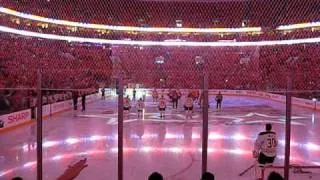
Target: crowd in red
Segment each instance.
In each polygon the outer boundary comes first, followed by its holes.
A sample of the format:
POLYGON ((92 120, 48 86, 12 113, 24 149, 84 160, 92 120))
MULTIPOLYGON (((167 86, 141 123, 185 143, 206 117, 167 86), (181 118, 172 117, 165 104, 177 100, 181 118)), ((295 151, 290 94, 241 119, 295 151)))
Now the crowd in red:
POLYGON ((316 44, 307 44, 305 45, 269 46, 259 47, 224 47, 216 48, 202 47, 200 48, 194 47, 124 47, 112 48, 113 55, 119 57, 122 61, 123 67, 139 82, 143 82, 143 84, 153 84, 159 87, 164 84, 166 87, 199 88, 201 84, 201 77, 203 72, 207 73, 209 77, 209 84, 210 88, 223 89, 221 88, 234 89, 275 90, 286 90, 288 74, 293 80, 293 89, 300 90, 312 90, 320 88, 318 76, 319 68, 319 59, 320 47, 316 44), (204 60, 202 62, 197 60, 197 56, 204 60), (142 69, 139 67, 146 67, 142 69))
MULTIPOLYGON (((227 48, 165 47, 114 46, 109 47, 91 44, 77 44, 60 41, 53 41, 28 38, 3 36, 0 48, 1 87, 10 88, 37 88, 37 71, 41 68, 43 88, 51 89, 49 94, 61 89, 76 89, 97 88, 110 83, 113 71, 120 70, 125 72, 126 79, 132 82, 143 84, 147 87, 186 88, 201 88, 201 79, 203 72, 209 75, 209 88, 224 89, 284 90, 286 87, 288 74, 293 80, 293 89, 300 90, 312 90, 320 88, 320 84, 317 72, 320 72, 319 59, 320 47, 316 44, 281 46, 251 47, 241 48, 231 47, 227 48)), ((26 98, 31 92, 22 90, 13 94, 11 101, 15 109, 25 104, 22 99, 26 98)))
POLYGON ((5 93, 10 95, 9 99, 11 103, 11 107, 15 110, 27 107, 29 96, 35 95, 34 87, 35 89, 37 87, 38 77, 38 70, 41 69, 42 81, 42 87, 49 90, 45 91, 45 95, 51 95, 55 93, 61 93, 61 89, 64 90, 96 88, 102 85, 110 82, 111 66, 112 66, 108 53, 109 49, 98 48, 90 46, 80 45, 73 46, 67 42, 57 41, 47 41, 35 39, 17 37, 1 36, 0 55, 0 83, 1 87, 20 89, 18 90, 7 89, 5 93))

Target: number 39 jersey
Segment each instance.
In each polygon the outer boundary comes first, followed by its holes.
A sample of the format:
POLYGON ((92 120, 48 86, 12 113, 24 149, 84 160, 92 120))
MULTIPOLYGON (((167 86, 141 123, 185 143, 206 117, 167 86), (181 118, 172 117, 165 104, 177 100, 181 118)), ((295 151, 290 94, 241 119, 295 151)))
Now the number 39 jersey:
POLYGON ((254 150, 257 152, 263 153, 265 155, 269 157, 275 157, 277 154, 278 140, 275 132, 269 131, 270 132, 266 131, 268 132, 261 132, 258 137, 256 141, 254 146, 254 150))

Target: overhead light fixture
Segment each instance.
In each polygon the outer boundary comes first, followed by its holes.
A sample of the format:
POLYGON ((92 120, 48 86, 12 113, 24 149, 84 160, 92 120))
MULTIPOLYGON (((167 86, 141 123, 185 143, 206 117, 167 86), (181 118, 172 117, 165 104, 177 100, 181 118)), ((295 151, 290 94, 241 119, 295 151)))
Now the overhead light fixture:
POLYGON ((182 26, 182 20, 176 20, 176 27, 181 28, 182 26))
POLYGON ((203 57, 201 56, 197 56, 196 55, 195 60, 196 65, 203 65, 205 62, 203 57))
POLYGON ((242 27, 246 27, 248 24, 248 20, 243 20, 242 23, 242 27))
POLYGON ((58 25, 72 26, 77 27, 87 28, 94 29, 100 29, 116 31, 125 31, 148 32, 157 32, 180 33, 237 33, 256 32, 260 32, 262 27, 233 28, 182 28, 182 20, 176 20, 176 24, 178 28, 172 28, 166 27, 162 28, 156 27, 145 27, 123 26, 106 25, 100 24, 92 24, 63 20, 55 19, 39 16, 20 12, 0 6, 0 12, 6 14, 22 18, 41 22, 50 23, 58 25))
POLYGON ((153 46, 179 46, 202 47, 230 47, 259 46, 263 46, 286 45, 300 44, 313 43, 320 43, 320 37, 316 38, 297 39, 283 40, 259 41, 252 41, 240 42, 234 41, 228 42, 230 41, 206 42, 182 41, 175 42, 155 41, 148 41, 126 40, 112 40, 108 39, 90 38, 81 37, 73 36, 66 36, 51 34, 47 34, 16 29, 4 26, 0 26, 0 32, 2 32, 14 34, 29 37, 34 37, 43 39, 60 40, 71 42, 90 43, 110 44, 115 45, 130 45, 153 46))
POLYGON ((155 62, 157 64, 164 64, 165 63, 164 58, 163 56, 158 56, 160 57, 156 57, 155 62))
POLYGON ((282 25, 278 27, 277 26, 277 30, 292 30, 296 29, 309 28, 320 27, 320 23, 319 21, 317 22, 304 23, 296 24, 286 25, 282 25))

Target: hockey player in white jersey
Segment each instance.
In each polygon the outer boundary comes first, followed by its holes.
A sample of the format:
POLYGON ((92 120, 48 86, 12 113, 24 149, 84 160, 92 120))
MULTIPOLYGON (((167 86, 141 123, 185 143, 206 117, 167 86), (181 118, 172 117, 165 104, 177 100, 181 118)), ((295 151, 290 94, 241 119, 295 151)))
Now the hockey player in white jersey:
POLYGON ((185 101, 184 106, 186 113, 186 119, 190 118, 191 120, 192 118, 193 104, 193 100, 191 96, 189 94, 185 101))
POLYGON ((258 163, 262 166, 267 165, 272 165, 277 154, 278 141, 276 133, 272 131, 272 125, 270 124, 266 124, 266 131, 264 132, 259 133, 258 137, 255 142, 254 146, 253 157, 258 159, 258 163))
POLYGON ((261 164, 264 164, 273 163, 274 160, 277 154, 278 140, 275 132, 272 131, 272 125, 270 124, 266 124, 266 130, 265 132, 261 132, 256 140, 254 147, 254 151, 253 153, 254 157, 258 158, 258 162, 261 164))
POLYGON ((158 106, 160 113, 160 117, 163 118, 164 118, 165 114, 166 105, 166 101, 164 97, 165 96, 161 96, 161 99, 160 97, 158 106))
POLYGON ((128 96, 125 98, 124 99, 123 105, 124 109, 124 113, 128 115, 126 116, 129 116, 129 114, 131 107, 131 102, 129 96, 128 96))
POLYGON ((138 118, 141 118, 143 115, 143 111, 145 107, 145 104, 143 100, 141 99, 143 98, 140 98, 137 103, 136 105, 138 113, 138 118))

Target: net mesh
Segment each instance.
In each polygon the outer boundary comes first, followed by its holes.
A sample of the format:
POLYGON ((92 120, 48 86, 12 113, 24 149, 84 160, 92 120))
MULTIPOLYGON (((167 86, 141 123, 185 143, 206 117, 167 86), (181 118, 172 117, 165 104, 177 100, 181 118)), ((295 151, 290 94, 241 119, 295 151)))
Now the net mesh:
MULTIPOLYGON (((119 74, 123 74, 125 88, 135 87, 165 89, 201 89, 204 75, 208 77, 209 89, 240 90, 247 90, 269 92, 277 94, 284 94, 290 81, 292 96, 317 101, 320 97, 320 44, 320 0, 270 0, 266 1, 226 0, 110 0, 106 1, 94 0, 73 1, 69 0, 48 0, 44 1, 34 0, 2 0, 0 6, 0 115, 33 107, 34 111, 38 76, 40 71, 45 104, 71 99, 75 92, 91 94, 102 88, 117 88, 119 74), (57 98, 48 99, 58 94, 57 98), (246 46, 240 43, 249 42, 246 46)), ((249 151, 224 150, 229 153, 251 155, 249 151)), ((281 120, 285 118, 284 112, 267 107, 273 113, 277 111, 281 120)), ((240 103, 236 106, 245 106, 258 112, 261 106, 252 107, 240 103)), ((213 134, 211 139, 221 139, 213 134)), ((236 113, 239 107, 231 107, 236 113)), ((230 120, 230 124, 242 124, 230 120)), ((229 114, 224 117, 236 119, 229 114)), ((313 102, 308 101, 309 106, 313 106, 313 102)), ((110 110, 102 113, 114 113, 110 110)), ((152 151, 146 147, 145 152, 152 151)), ((215 125, 221 123, 214 120, 215 125)))

